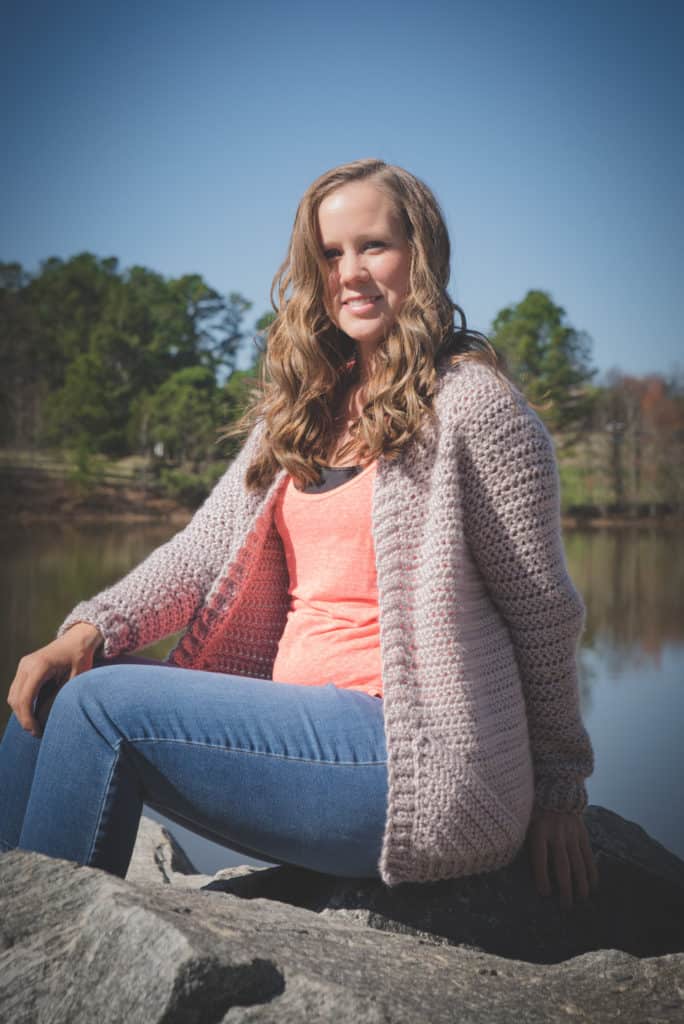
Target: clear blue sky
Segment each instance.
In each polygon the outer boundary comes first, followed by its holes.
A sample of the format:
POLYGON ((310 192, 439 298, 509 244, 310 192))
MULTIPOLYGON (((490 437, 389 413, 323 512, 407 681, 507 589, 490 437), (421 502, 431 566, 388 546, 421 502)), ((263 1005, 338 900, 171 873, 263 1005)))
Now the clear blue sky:
POLYGON ((594 364, 602 371, 614 366, 630 373, 669 372, 683 365, 680 296, 684 287, 683 3, 679 0, 578 0, 560 5, 528 0, 322 2, 107 2, 4 0, 0 49, 3 154, 0 160, 0 259, 20 261, 30 271, 51 254, 66 258, 84 249, 172 275, 198 271, 218 291, 239 291, 254 302, 254 318, 269 308, 270 281, 283 257, 298 199, 315 176, 338 163, 371 155, 405 166, 433 187, 446 215, 453 243, 452 294, 475 327, 487 331, 496 312, 534 288, 548 290, 574 326, 592 334, 594 364))

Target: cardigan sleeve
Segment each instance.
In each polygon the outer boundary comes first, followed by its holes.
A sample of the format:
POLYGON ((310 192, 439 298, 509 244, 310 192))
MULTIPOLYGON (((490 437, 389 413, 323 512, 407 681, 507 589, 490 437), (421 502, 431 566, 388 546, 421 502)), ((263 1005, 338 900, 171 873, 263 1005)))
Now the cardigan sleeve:
POLYGON ((580 813, 588 803, 584 779, 594 771, 593 749, 580 714, 577 662, 577 649, 585 618, 585 607, 569 576, 563 548, 560 521, 560 485, 553 443, 545 426, 518 391, 509 392, 490 372, 472 390, 461 409, 461 479, 464 526, 468 545, 491 596, 509 628, 519 668, 525 701, 535 781, 535 806, 540 809, 580 813))
POLYGON ((167 542, 154 550, 136 567, 116 583, 89 599, 77 604, 57 630, 57 638, 77 622, 95 624, 104 638, 103 654, 109 658, 147 646, 186 627, 200 606, 226 559, 243 475, 254 451, 257 432, 255 428, 236 457, 188 524, 167 542))

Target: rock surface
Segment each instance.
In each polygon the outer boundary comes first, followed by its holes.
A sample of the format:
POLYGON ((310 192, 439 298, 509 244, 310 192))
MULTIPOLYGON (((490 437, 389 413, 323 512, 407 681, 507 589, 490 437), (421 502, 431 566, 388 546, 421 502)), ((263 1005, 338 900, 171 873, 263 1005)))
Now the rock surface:
POLYGON ((601 875, 600 892, 589 904, 563 913, 534 895, 528 867, 521 859, 502 871, 467 879, 388 889, 375 880, 334 879, 288 867, 227 869, 197 892, 191 889, 201 881, 168 835, 156 823, 143 824, 127 881, 96 870, 19 851, 0 855, 0 1020, 19 1024, 129 1021, 133 1024, 234 1024, 238 1022, 397 1024, 422 1021, 473 1024, 552 1024, 562 1021, 680 1024, 684 1017, 684 864, 634 825, 599 807, 585 813, 601 875), (592 948, 598 937, 611 933, 622 945, 592 948), (625 944, 650 950, 640 956, 624 951, 625 944))
POLYGON ((167 829, 152 819, 142 815, 126 879, 139 884, 169 884, 198 889, 211 883, 241 878, 265 869, 247 865, 240 865, 230 868, 223 869, 213 876, 198 873, 183 849, 167 829))
POLYGON ((458 944, 507 957, 541 963, 557 963, 588 951, 614 948, 642 957, 684 951, 684 863, 635 824, 604 808, 590 806, 584 814, 600 877, 600 888, 585 905, 576 905, 569 911, 561 910, 555 897, 545 900, 537 895, 525 849, 510 866, 496 872, 427 884, 403 884, 390 889, 375 879, 362 880, 335 877, 294 867, 259 868, 244 866, 226 869, 212 877, 192 873, 188 859, 169 833, 155 822, 143 819, 127 880, 159 881, 233 894, 247 900, 259 898, 278 901, 376 929, 418 936, 438 945, 458 944))

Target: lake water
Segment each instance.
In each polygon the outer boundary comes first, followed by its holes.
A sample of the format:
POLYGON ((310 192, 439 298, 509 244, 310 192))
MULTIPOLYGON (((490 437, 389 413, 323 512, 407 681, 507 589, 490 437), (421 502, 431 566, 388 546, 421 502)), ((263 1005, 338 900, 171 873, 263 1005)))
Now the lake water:
MULTIPOLYGON (((565 542, 571 575, 587 604, 587 625, 580 654, 581 699, 584 719, 594 747, 596 767, 587 784, 590 803, 602 805, 641 825, 664 846, 684 858, 684 811, 682 800, 684 769, 684 531, 646 527, 566 531, 565 542)), ((87 525, 70 527, 56 525, 47 527, 6 525, 0 543, 5 580, 0 599, 2 604, 0 658, 3 680, 0 689, 7 691, 20 656, 51 640, 58 625, 79 599, 94 594, 117 579, 176 531, 177 527, 140 524, 87 525)), ((199 871, 210 873, 248 859, 197 837, 148 810, 147 814, 165 823, 183 845, 199 871)), ((161 659, 172 644, 167 640, 144 653, 161 659)), ((4 728, 9 710, 3 699, 0 709, 0 729, 4 728)))

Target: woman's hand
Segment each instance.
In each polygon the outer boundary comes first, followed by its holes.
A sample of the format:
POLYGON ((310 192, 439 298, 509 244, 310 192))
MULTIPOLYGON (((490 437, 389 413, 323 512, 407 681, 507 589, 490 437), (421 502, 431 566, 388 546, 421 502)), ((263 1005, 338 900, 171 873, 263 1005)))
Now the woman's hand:
POLYGON ((551 896, 548 866, 551 862, 560 894, 560 904, 563 909, 570 909, 573 901, 573 888, 578 901, 583 902, 588 899, 590 889, 595 890, 598 886, 599 878, 585 823, 580 814, 535 810, 529 826, 526 841, 532 865, 537 891, 543 896, 551 896))
POLYGON ((10 688, 7 700, 22 728, 38 738, 42 732, 42 727, 34 711, 34 703, 44 683, 51 679, 59 687, 75 676, 91 668, 96 650, 103 641, 103 637, 96 627, 88 623, 77 623, 60 637, 40 649, 21 658, 13 681, 10 688))

